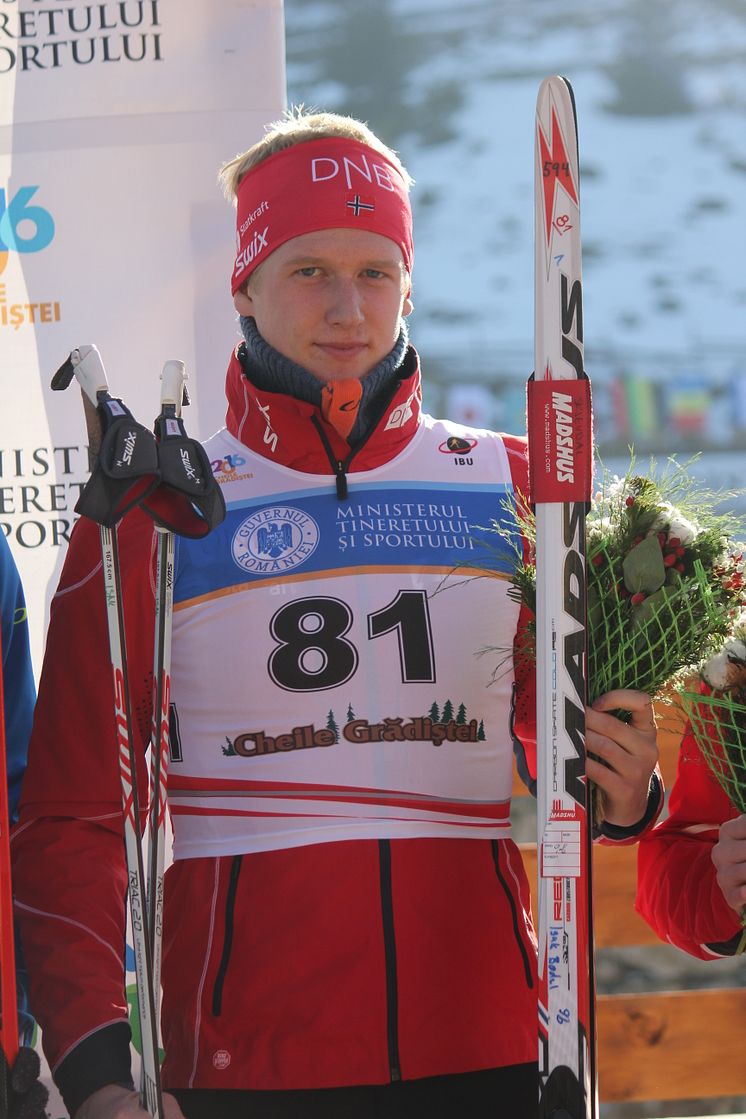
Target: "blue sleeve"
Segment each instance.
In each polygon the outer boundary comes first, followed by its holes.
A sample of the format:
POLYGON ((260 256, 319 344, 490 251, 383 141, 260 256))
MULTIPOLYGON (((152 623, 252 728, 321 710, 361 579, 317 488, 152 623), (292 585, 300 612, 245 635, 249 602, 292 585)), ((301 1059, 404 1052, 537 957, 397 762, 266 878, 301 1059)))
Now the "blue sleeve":
POLYGON ((2 663, 4 692, 8 790, 11 819, 16 819, 22 779, 26 765, 35 699, 35 689, 29 647, 28 625, 25 601, 19 575, 6 540, 0 532, 0 618, 2 626, 2 663))

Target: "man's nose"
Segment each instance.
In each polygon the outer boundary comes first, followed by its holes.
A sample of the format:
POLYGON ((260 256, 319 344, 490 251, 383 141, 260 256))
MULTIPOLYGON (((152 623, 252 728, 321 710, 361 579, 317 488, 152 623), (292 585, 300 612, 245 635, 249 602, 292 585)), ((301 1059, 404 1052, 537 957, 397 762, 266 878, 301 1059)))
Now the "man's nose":
POLYGON ((339 279, 333 286, 329 305, 326 316, 329 322, 341 325, 357 325, 364 320, 363 305, 363 298, 354 280, 339 279))

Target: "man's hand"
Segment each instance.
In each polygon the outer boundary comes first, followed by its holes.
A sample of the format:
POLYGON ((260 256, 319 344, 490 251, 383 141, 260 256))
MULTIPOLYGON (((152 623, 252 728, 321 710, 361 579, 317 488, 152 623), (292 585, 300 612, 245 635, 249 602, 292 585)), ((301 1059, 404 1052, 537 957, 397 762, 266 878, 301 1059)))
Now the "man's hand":
POLYGON ((9 1077, 8 1086, 8 1119, 46 1119, 46 1104, 49 1096, 48 1089, 40 1082, 40 1060, 36 1051, 23 1045, 19 1050, 9 1077))
POLYGON ((711 857, 716 869, 716 879, 728 904, 741 916, 746 902, 746 815, 742 815, 727 821, 720 826, 718 841, 713 848, 711 857))
POLYGON ((645 815, 651 778, 658 760, 656 729, 652 701, 647 694, 629 689, 618 689, 599 697, 586 711, 587 776, 604 792, 604 822, 621 827, 630 827, 638 823, 645 815), (627 723, 606 712, 615 710, 631 712, 631 722, 627 723), (591 754, 602 760, 595 760, 591 754))
MULTIPOLYGON (((93 1093, 76 1112, 74 1119, 140 1119, 148 1113, 140 1107, 139 1093, 117 1085, 108 1085, 93 1093)), ((185 1119, 174 1097, 164 1093, 163 1098, 165 1119, 185 1119)))

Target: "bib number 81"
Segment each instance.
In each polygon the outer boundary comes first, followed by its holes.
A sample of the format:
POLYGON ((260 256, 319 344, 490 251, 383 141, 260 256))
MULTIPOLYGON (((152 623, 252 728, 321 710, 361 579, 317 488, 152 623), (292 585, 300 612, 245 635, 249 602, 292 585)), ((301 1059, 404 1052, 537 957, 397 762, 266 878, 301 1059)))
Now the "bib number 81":
MULTIPOLYGON (((322 691, 342 685, 356 673, 359 662, 358 650, 346 636, 353 624, 353 615, 349 605, 338 598, 318 596, 292 602, 280 608, 270 621, 270 634, 277 644, 269 659, 268 668, 271 678, 282 689, 295 692, 322 691)), ((397 634, 402 682, 406 683, 435 682, 435 666, 429 610, 425 592, 420 590, 399 591, 395 598, 382 609, 367 615, 368 636, 371 640, 393 631, 397 634)))

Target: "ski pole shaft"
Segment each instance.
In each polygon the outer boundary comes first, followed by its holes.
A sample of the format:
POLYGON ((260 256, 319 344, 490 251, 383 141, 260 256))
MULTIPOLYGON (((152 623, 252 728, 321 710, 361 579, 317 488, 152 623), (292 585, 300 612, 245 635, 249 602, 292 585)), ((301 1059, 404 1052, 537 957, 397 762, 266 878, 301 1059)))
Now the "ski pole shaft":
MULTIPOLYGON (((167 779, 170 741, 169 736, 171 639, 173 611, 174 549, 174 532, 156 524, 157 538, 156 608, 154 639, 154 699, 151 749, 148 873, 148 906, 156 1016, 159 1008, 163 915, 164 859, 166 831, 167 779)), ((183 361, 170 361, 165 364, 162 375, 161 408, 160 421, 167 426, 169 420, 179 418, 184 397, 186 376, 183 361)))
POLYGON ((101 526, 101 544, 112 669, 114 681, 116 725, 130 903, 142 1045, 142 1070, 141 1103, 151 1116, 162 1119, 163 1113, 160 1084, 158 1032, 150 939, 144 886, 145 880, 140 828, 140 806, 137 771, 137 759, 132 732, 132 720, 122 598, 122 586, 117 529, 101 526))
MULTIPOLYGON (((164 1114, 160 1081, 158 1032, 155 1008, 151 951, 145 895, 145 879, 141 841, 136 749, 133 734, 117 526, 100 523, 100 536, 107 621, 115 706, 114 711, 123 812, 123 822, 128 879, 128 888, 135 957, 137 995, 141 1030, 143 1075, 141 1102, 145 1110, 156 1119, 163 1119, 164 1114)), ((100 354, 95 346, 85 346, 73 351, 69 360, 72 372, 89 402, 97 408, 112 400, 100 354)), ((86 408, 90 445, 97 446, 100 441, 95 412, 86 408)), ((52 387, 64 388, 70 381, 70 368, 63 366, 56 380, 52 387)))

